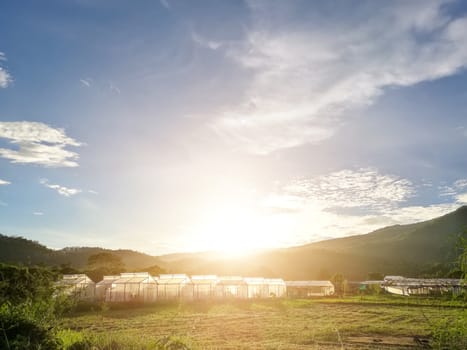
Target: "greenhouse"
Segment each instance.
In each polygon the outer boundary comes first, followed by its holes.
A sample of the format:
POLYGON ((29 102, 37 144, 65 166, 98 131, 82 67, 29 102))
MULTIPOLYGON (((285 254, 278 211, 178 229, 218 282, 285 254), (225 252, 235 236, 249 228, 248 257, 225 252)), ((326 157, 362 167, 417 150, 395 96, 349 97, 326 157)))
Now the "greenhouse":
POLYGON ((267 295, 270 297, 282 297, 286 295, 286 285, 283 279, 280 279, 276 278, 274 279, 264 279, 264 282, 267 287, 267 295))
POLYGON ((317 296, 328 296, 334 294, 334 285, 329 281, 318 281, 286 281, 287 295, 288 297, 299 298, 303 298, 317 296))
POLYGON ((111 283, 111 288, 108 288, 105 295, 105 300, 111 302, 128 302, 132 301, 139 302, 154 302, 157 298, 157 284, 155 279, 147 272, 140 272, 136 273, 121 273, 118 279, 113 280, 111 283))
POLYGON ((216 288, 219 281, 218 277, 215 275, 192 275, 191 279, 193 287, 193 299, 202 299, 215 297, 216 293, 216 288))
POLYGON ((193 285, 191 279, 187 275, 183 274, 161 274, 157 280, 158 286, 158 298, 163 300, 180 299, 189 299, 193 298, 193 285))
POLYGON ((67 274, 63 276, 62 280, 58 282, 58 285, 63 288, 63 291, 68 294, 75 296, 79 299, 91 299, 95 297, 95 282, 90 279, 87 275, 83 274, 67 274))
POLYGON ((248 298, 248 290, 247 285, 245 281, 242 277, 238 276, 225 276, 223 277, 219 277, 219 280, 217 284, 216 293, 217 298, 248 298))
POLYGON ((407 278, 400 276, 386 276, 382 285, 383 289, 391 294, 404 295, 408 296, 411 295, 437 295, 450 293, 459 294, 465 286, 462 285, 461 280, 457 279, 425 279, 407 278))
POLYGON ((248 298, 262 298, 269 297, 269 291, 268 284, 266 284, 265 279, 261 277, 246 277, 244 279, 247 286, 247 294, 248 298))
POLYGON ((113 283, 120 278, 120 275, 110 275, 108 276, 103 276, 103 280, 102 280, 96 284, 95 292, 95 296, 96 300, 103 301, 108 300, 111 298, 109 296, 113 283))

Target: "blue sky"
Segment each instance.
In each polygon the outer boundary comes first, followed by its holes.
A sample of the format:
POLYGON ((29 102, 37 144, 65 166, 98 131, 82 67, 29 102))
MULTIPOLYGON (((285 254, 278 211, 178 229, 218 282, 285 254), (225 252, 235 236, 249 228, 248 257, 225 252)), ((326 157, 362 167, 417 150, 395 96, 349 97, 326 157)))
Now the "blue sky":
POLYGON ((1 1, 0 10, 0 233, 25 236, 55 248, 85 245, 135 249, 153 254, 216 249, 234 251, 295 245, 328 238, 368 232, 383 226, 421 221, 449 212, 467 202, 467 2, 463 1, 337 1, 327 2, 293 1, 134 1, 1 1))

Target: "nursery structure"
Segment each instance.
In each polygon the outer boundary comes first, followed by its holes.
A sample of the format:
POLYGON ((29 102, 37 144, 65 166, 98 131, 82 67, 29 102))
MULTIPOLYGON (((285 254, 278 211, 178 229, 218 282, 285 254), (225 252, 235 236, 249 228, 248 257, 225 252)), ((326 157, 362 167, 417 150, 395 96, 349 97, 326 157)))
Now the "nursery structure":
POLYGON ((187 275, 183 274, 161 274, 157 280, 158 288, 157 294, 158 298, 162 300, 185 299, 193 299, 193 285, 191 279, 187 275))
POLYGON ((386 276, 382 284, 381 284, 385 291, 393 294, 409 296, 410 295, 437 295, 449 293, 458 294, 467 286, 463 286, 460 279, 425 279, 407 278, 400 276, 386 276))
POLYGON ((286 281, 286 288, 288 297, 297 298, 304 298, 316 296, 328 296, 334 294, 334 285, 329 281, 323 281, 286 281))
POLYGON ((243 299, 248 297, 248 288, 247 284, 243 278, 239 276, 223 276, 219 278, 216 290, 216 296, 219 298, 239 298, 243 299))
POLYGON ((93 299, 95 296, 95 282, 90 279, 87 275, 83 274, 65 274, 58 284, 63 290, 66 294, 72 295, 76 297, 81 300, 93 299))
POLYGON ((112 286, 106 289, 105 296, 105 301, 112 302, 154 302, 157 298, 157 284, 155 279, 147 272, 139 272, 137 273, 121 273, 117 279, 110 281, 110 275, 109 278, 109 282, 112 286))
POLYGON ((216 296, 216 291, 217 285, 219 281, 218 277, 215 275, 192 275, 191 279, 193 291, 193 299, 204 299, 211 298, 216 296))

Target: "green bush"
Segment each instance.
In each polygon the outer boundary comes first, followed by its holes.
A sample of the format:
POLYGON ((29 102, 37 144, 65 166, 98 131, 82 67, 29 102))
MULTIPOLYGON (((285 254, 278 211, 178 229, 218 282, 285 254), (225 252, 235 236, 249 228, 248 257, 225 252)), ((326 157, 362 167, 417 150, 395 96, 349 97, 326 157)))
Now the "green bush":
POLYGON ((432 348, 437 349, 462 350, 467 349, 467 314, 466 314, 454 319, 446 318, 442 319, 434 324, 432 328, 432 348))

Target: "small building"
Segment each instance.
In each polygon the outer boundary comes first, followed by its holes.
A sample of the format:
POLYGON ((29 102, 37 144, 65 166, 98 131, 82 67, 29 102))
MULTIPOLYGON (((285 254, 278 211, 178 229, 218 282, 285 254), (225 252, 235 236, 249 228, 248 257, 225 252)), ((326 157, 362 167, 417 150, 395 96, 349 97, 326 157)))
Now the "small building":
POLYGON ((298 298, 305 298, 317 296, 328 296, 334 294, 334 285, 329 281, 316 280, 312 281, 286 281, 287 293, 287 297, 298 298))
POLYGON ((408 296, 413 295, 438 295, 451 293, 458 294, 465 288, 462 284, 460 279, 427 279, 407 278, 400 276, 386 276, 382 284, 385 291, 392 294, 408 296))
POLYGON ((106 289, 105 300, 111 302, 155 302, 157 299, 157 292, 158 288, 156 280, 147 272, 139 272, 135 273, 121 273, 119 277, 111 282, 111 288, 106 289))
POLYGON ((87 275, 83 274, 65 274, 62 279, 57 283, 60 288, 67 294, 75 297, 81 300, 89 300, 94 298, 95 294, 95 282, 90 279, 87 275))
POLYGON ((265 298, 269 297, 269 291, 268 286, 265 282, 265 279, 261 277, 245 277, 244 279, 247 285, 247 292, 248 298, 265 298))
POLYGON ((192 275, 191 280, 193 288, 193 299, 205 299, 212 298, 216 296, 216 288, 219 281, 218 277, 215 275, 192 275))
POLYGON ((158 286, 158 298, 162 300, 187 299, 193 299, 193 284, 190 278, 185 274, 161 274, 157 280, 158 286))
POLYGON ((216 296, 219 298, 238 298, 243 299, 248 297, 248 289, 247 285, 245 281, 242 277, 238 276, 223 276, 219 278, 216 288, 216 296))
POLYGON ((120 275, 109 275, 107 276, 103 276, 103 280, 99 281, 101 282, 96 283, 95 293, 95 297, 97 301, 102 301, 109 300, 109 296, 106 295, 109 294, 111 289, 114 282, 120 278, 120 275))
POLYGON ((283 279, 275 278, 274 279, 270 278, 265 278, 264 282, 267 287, 267 295, 270 297, 284 297, 286 294, 287 288, 285 283, 283 279))

